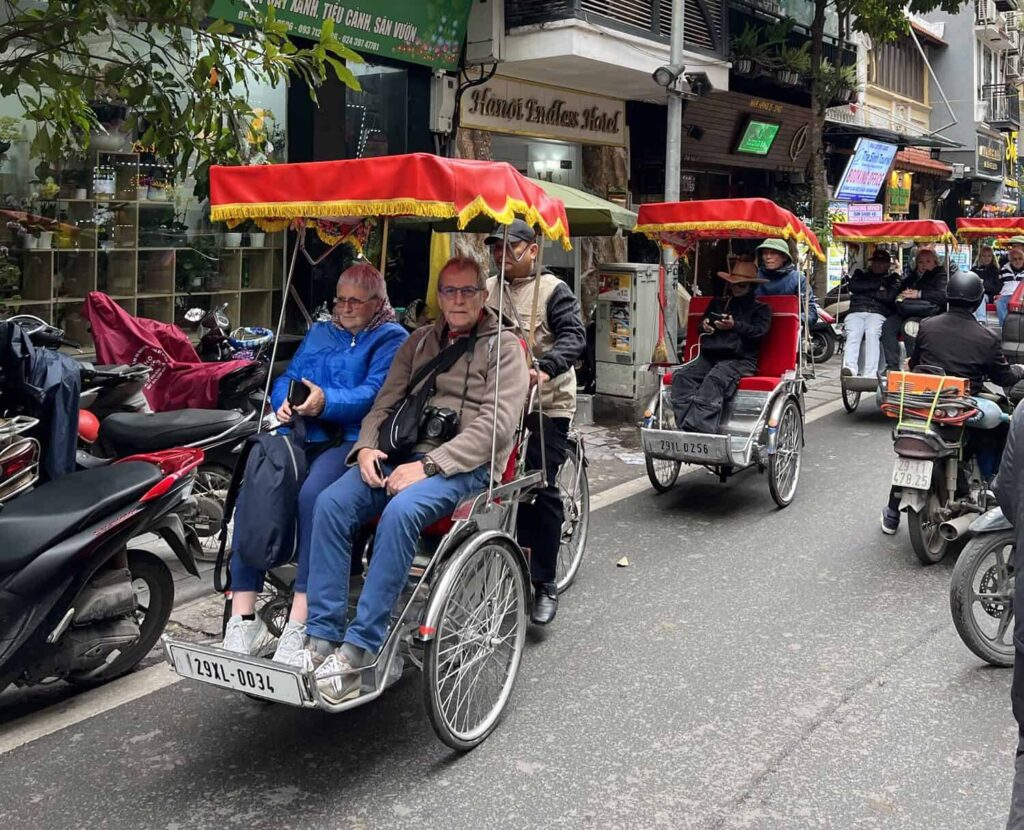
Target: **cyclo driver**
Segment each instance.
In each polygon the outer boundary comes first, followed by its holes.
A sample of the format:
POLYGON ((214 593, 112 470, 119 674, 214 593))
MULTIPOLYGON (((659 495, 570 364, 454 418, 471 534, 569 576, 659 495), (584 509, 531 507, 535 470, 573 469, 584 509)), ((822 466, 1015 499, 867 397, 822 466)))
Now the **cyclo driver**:
MULTIPOLYGON (((921 321, 913 353, 909 361, 910 367, 925 366, 938 367, 951 376, 968 379, 970 390, 975 396, 984 389, 986 378, 1003 387, 1012 386, 1024 377, 1024 367, 1008 363, 1002 351, 999 336, 975 318, 975 311, 984 298, 983 280, 974 272, 957 272, 950 276, 947 287, 948 311, 921 321)), ((979 424, 980 428, 968 432, 968 444, 973 450, 983 477, 988 483, 996 473, 1006 434, 1005 424, 987 429, 979 424)), ((892 536, 899 527, 900 488, 892 487, 887 505, 882 511, 882 531, 892 536)), ((998 405, 984 398, 975 397, 973 401, 982 414, 971 420, 997 420, 1001 414, 998 405)))

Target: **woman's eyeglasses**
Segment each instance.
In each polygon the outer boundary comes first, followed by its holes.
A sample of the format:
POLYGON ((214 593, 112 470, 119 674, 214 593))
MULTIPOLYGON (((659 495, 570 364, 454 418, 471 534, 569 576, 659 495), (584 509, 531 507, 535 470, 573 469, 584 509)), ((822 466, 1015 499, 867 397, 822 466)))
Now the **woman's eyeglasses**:
POLYGON ((438 289, 438 293, 447 299, 453 299, 459 294, 465 300, 470 300, 484 289, 475 286, 457 287, 448 287, 443 287, 438 289))
POLYGON ((353 297, 334 297, 334 304, 337 306, 342 306, 356 310, 368 303, 374 302, 377 298, 360 299, 353 297))

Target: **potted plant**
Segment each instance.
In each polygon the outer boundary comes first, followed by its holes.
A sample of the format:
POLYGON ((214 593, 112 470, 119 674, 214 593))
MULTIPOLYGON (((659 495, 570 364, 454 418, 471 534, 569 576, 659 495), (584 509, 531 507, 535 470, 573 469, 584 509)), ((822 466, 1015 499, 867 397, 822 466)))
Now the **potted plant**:
POLYGON ((730 58, 733 63, 733 67, 738 75, 752 75, 768 64, 769 60, 769 44, 762 39, 761 31, 748 23, 741 33, 732 37, 730 58))
POLYGON ((61 181, 69 195, 68 197, 77 200, 84 200, 88 198, 88 186, 92 180, 93 176, 93 171, 80 167, 75 166, 69 169, 65 169, 61 175, 61 181))
POLYGON ((774 69, 773 73, 779 82, 787 85, 794 86, 800 82, 800 78, 810 73, 811 63, 809 48, 810 42, 806 42, 799 48, 782 45, 775 58, 774 69))
POLYGON ((21 269, 17 261, 11 258, 6 247, 0 246, 0 313, 4 314, 17 313, 20 305, 21 269))
POLYGON ((10 148, 14 142, 20 140, 23 136, 22 132, 21 119, 10 116, 0 116, 0 156, 4 155, 10 148))
POLYGON ((243 232, 247 235, 250 247, 255 248, 260 248, 264 247, 265 241, 265 232, 258 226, 254 220, 248 219, 235 229, 243 232))
POLYGON ((832 66, 830 70, 832 88, 834 89, 833 98, 841 104, 850 103, 856 99, 857 93, 857 75, 855 66, 842 66, 838 67, 832 66))

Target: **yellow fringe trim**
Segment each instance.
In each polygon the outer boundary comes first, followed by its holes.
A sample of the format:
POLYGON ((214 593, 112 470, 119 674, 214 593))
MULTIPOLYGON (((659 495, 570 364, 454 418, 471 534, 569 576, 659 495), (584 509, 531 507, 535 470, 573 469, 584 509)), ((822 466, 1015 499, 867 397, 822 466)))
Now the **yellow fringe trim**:
POLYGON ((662 232, 674 232, 679 233, 724 230, 747 230, 768 237, 791 239, 806 244, 819 261, 826 262, 826 257, 812 246, 809 238, 805 233, 796 231, 789 226, 781 227, 740 220, 653 224, 637 225, 633 232, 643 233, 653 240, 658 241, 658 234, 662 232))
POLYGON ((1024 235, 1024 231, 1019 227, 1013 228, 962 228, 957 231, 957 235, 963 238, 997 236, 1005 234, 1024 235))
POLYGON ((956 239, 951 233, 946 235, 924 236, 915 236, 911 237, 901 236, 850 236, 834 237, 834 242, 851 243, 896 243, 910 241, 921 243, 935 243, 956 244, 956 239))
POLYGON ((279 230, 287 226, 291 219, 379 216, 412 216, 437 219, 456 218, 460 229, 465 227, 476 217, 483 214, 502 224, 509 224, 519 214, 530 224, 539 226, 546 237, 560 242, 565 250, 571 250, 568 232, 559 218, 552 226, 546 222, 538 210, 522 200, 507 198, 504 208, 498 212, 494 210, 479 196, 461 211, 456 211, 451 203, 407 199, 358 201, 249 203, 241 203, 218 205, 211 208, 211 220, 225 222, 232 228, 246 219, 253 219, 263 228, 261 220, 279 230))

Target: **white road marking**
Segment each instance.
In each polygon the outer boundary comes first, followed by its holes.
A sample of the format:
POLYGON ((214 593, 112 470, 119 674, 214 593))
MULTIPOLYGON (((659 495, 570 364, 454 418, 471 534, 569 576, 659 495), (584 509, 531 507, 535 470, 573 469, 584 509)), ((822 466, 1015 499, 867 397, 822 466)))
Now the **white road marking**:
MULTIPOLYGON (((7 726, 0 735, 0 756, 24 745, 177 683, 182 679, 164 662, 76 696, 43 710, 24 717, 7 726)), ((596 494, 591 500, 591 513, 651 489, 646 474, 596 494)), ((838 400, 812 409, 805 419, 805 423, 811 423, 843 408, 842 402, 838 400)), ((703 468, 691 467, 680 472, 680 477, 699 472, 703 468)))
POLYGON ((0 734, 0 755, 58 731, 179 682, 182 678, 173 672, 168 664, 162 663, 129 675, 103 686, 77 695, 41 711, 22 718, 7 726, 0 734))

